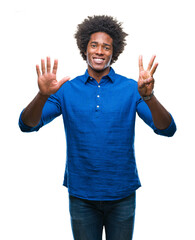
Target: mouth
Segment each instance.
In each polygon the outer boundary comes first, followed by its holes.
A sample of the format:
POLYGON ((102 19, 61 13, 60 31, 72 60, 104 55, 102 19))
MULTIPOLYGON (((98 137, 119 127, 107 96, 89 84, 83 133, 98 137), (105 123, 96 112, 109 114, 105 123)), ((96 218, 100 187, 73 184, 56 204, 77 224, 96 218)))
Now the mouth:
POLYGON ((105 59, 103 58, 94 57, 93 59, 94 63, 98 64, 102 64, 103 63, 105 59))

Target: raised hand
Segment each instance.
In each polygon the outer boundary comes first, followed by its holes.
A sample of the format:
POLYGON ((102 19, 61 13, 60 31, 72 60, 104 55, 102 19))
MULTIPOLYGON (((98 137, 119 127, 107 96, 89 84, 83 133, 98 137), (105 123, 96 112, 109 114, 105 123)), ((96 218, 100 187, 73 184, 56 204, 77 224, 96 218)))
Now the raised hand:
POLYGON ((144 70, 143 65, 143 61, 142 56, 139 56, 139 73, 138 86, 138 90, 141 96, 143 97, 151 95, 154 87, 154 80, 153 75, 155 72, 158 65, 158 63, 153 64, 156 56, 154 54, 151 59, 148 65, 148 66, 147 70, 144 70))
POLYGON ((56 80, 56 76, 58 64, 58 60, 54 60, 54 63, 53 68, 51 73, 51 62, 49 57, 47 57, 47 63, 45 67, 45 62, 43 58, 41 61, 41 71, 40 71, 39 65, 36 65, 36 69, 38 77, 38 84, 40 92, 42 95, 49 96, 52 94, 56 93, 63 84, 71 78, 67 77, 66 77, 59 81, 56 80), (42 71, 42 73, 40 72, 42 71))

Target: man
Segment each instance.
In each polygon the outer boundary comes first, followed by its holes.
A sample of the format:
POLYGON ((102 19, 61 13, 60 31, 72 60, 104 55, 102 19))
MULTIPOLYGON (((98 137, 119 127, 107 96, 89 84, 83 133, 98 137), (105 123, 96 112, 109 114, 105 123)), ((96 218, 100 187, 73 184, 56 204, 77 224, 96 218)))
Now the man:
POLYGON ((41 69, 37 66, 39 92, 32 102, 28 105, 20 115, 19 124, 22 131, 30 132, 37 131, 56 117, 62 114, 66 133, 67 153, 66 167, 64 179, 64 186, 68 187, 72 230, 75 240, 102 240, 102 230, 105 225, 106 240, 132 240, 135 214, 135 192, 141 186, 137 171, 134 152, 134 133, 136 112, 158 135, 173 136, 176 130, 176 126, 172 117, 158 101, 153 92, 154 84, 153 76, 159 64, 154 64, 155 56, 152 57, 146 70, 144 70, 142 56, 139 57, 139 77, 138 82, 115 73, 111 65, 124 50, 126 34, 119 23, 114 18, 106 16, 95 16, 86 18, 79 26, 75 35, 80 52, 88 67, 85 74, 69 81, 68 76, 58 82, 56 76, 58 60, 54 61, 53 69, 51 71, 51 64, 49 56, 45 67, 45 61, 41 59, 41 69))

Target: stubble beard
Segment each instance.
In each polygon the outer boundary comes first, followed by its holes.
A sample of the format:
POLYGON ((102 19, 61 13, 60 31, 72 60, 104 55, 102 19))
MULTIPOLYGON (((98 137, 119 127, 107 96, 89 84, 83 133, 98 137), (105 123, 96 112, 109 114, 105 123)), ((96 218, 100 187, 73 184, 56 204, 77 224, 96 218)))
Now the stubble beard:
POLYGON ((95 71, 95 72, 100 73, 104 71, 105 69, 109 68, 111 64, 110 64, 112 59, 112 55, 106 65, 101 69, 98 69, 94 68, 92 64, 91 63, 91 62, 88 57, 88 53, 87 55, 87 59, 86 59, 88 66, 91 66, 89 67, 95 71))

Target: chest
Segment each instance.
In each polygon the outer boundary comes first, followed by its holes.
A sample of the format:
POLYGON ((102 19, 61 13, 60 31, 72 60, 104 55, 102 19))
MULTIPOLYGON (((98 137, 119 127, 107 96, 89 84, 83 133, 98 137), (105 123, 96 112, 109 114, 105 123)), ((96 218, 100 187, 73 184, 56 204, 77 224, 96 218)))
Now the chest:
POLYGON ((111 84, 106 86, 96 85, 97 86, 92 85, 88 85, 84 88, 73 88, 65 98, 63 102, 64 109, 71 114, 75 112, 79 112, 83 114, 96 114, 101 113, 103 114, 120 113, 120 114, 131 111, 135 108, 135 99, 134 92, 129 88, 121 86, 115 87, 116 86, 111 84))

